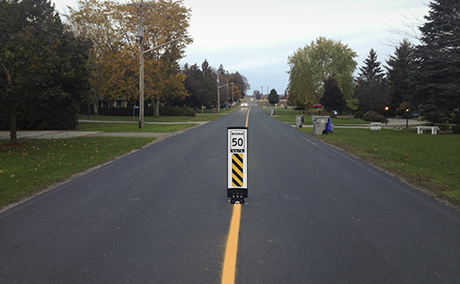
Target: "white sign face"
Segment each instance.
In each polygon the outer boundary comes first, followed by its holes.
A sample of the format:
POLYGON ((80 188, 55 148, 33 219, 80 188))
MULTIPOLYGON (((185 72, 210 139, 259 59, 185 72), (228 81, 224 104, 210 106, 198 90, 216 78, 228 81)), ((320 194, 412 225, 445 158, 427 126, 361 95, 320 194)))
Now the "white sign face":
POLYGON ((247 128, 238 128, 228 128, 228 189, 247 189, 247 128))
POLYGON ((230 130, 230 142, 229 140, 230 146, 230 152, 235 153, 244 153, 245 151, 246 130, 230 130))

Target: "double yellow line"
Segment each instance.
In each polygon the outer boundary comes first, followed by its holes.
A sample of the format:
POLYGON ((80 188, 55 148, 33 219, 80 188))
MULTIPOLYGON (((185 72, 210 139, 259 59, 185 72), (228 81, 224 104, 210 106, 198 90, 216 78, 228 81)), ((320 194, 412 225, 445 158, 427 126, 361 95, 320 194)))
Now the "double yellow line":
MULTIPOLYGON (((222 278, 222 284, 234 284, 236 271, 237 252, 238 246, 239 229, 240 225, 241 213, 241 204, 233 204, 233 210, 228 238, 226 248, 223 267, 222 278)), ((248 122, 250 110, 252 108, 249 108, 247 114, 245 127, 248 127, 248 122)))

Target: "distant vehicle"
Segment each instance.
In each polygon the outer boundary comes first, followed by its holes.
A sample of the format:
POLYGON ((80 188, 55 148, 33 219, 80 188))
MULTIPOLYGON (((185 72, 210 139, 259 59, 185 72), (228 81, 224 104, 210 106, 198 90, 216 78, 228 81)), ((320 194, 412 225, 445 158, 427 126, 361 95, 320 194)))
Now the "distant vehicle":
POLYGON ((248 105, 248 103, 246 102, 244 102, 240 105, 243 107, 247 107, 248 105))
POLYGON ((312 107, 313 108, 322 108, 322 105, 319 103, 315 103, 317 104, 313 104, 312 107))

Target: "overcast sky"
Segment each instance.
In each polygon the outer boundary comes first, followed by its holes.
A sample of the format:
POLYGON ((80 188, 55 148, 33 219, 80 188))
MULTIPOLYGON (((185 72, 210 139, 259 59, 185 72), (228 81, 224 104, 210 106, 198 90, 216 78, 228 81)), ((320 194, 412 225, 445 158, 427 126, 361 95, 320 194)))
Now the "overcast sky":
MULTIPOLYGON (((299 48, 303 47, 320 36, 347 44, 358 54, 358 68, 361 67, 371 48, 377 51, 379 61, 383 63, 394 51, 394 45, 400 42, 403 37, 394 31, 396 30, 414 34, 408 24, 415 25, 417 19, 423 23, 423 17, 428 14, 428 0, 356 0, 350 1, 334 0, 234 0, 225 2, 213 0, 184 0, 185 7, 191 8, 191 23, 189 33, 195 42, 186 49, 186 58, 180 61, 182 65, 186 63, 200 65, 206 58, 212 67, 218 68, 221 64, 230 72, 238 71, 248 79, 251 89, 249 95, 263 86, 263 94, 274 88, 280 94, 284 93, 288 83, 288 72, 287 58, 299 48)), ((67 5, 76 7, 76 0, 52 0, 62 13, 67 5)))

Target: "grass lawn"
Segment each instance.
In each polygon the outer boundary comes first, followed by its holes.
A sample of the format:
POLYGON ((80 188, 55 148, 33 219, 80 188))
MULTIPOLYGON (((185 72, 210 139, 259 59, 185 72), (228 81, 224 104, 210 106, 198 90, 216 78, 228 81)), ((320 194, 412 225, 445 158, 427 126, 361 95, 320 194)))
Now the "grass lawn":
MULTIPOLYGON (((453 204, 460 204, 460 135, 433 135, 427 134, 419 135, 413 132, 399 131, 384 129, 377 131, 372 131, 368 129, 334 129, 334 133, 315 137, 345 150, 370 163, 375 165, 403 178, 413 185, 426 188, 449 199, 453 204)), ((312 129, 302 128, 302 130, 312 135, 312 129)))
MULTIPOLYGON (((141 147, 146 144, 154 140, 154 138, 137 138, 132 137, 128 138, 110 137, 78 137, 80 138, 42 140, 38 139, 29 140, 23 139, 18 141, 24 145, 17 147, 0 147, 0 208, 6 205, 20 200, 42 190, 54 182, 58 181, 68 176, 93 166, 101 164, 127 152, 141 147)), ((0 145, 10 142, 8 140, 0 140, 0 145)))
MULTIPOLYGON (((321 110, 322 114, 319 114, 320 110, 314 109, 309 110, 309 115, 305 114, 301 111, 295 109, 289 106, 287 109, 281 108, 276 109, 276 112, 274 118, 284 122, 295 124, 295 115, 303 115, 304 119, 304 124, 312 124, 311 115, 328 115, 324 114, 324 110, 321 110)), ((330 118, 333 125, 350 125, 371 124, 367 121, 357 120, 346 118, 330 118)))
MULTIPOLYGON (((145 122, 191 122, 210 121, 222 117, 222 115, 226 114, 235 110, 235 107, 229 110, 223 110, 219 113, 211 112, 213 113, 198 114, 194 117, 186 116, 161 116, 159 117, 145 116, 144 119, 145 122)), ((79 118, 81 120, 85 120, 108 121, 121 121, 138 122, 140 118, 137 116, 133 118, 132 116, 111 116, 95 115, 91 115, 89 119, 88 119, 87 115, 81 115, 80 113, 79 118)))
POLYGON ((173 132, 182 130, 198 125, 196 124, 144 124, 144 128, 140 130, 138 122, 128 123, 120 123, 112 122, 108 123, 100 122, 79 122, 79 131, 92 131, 115 132, 173 132))

